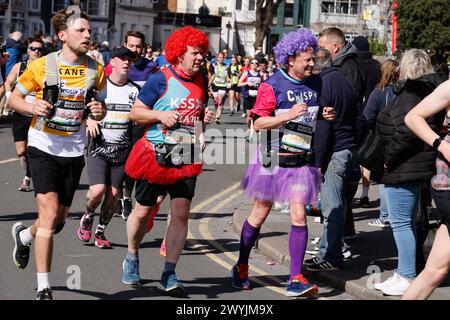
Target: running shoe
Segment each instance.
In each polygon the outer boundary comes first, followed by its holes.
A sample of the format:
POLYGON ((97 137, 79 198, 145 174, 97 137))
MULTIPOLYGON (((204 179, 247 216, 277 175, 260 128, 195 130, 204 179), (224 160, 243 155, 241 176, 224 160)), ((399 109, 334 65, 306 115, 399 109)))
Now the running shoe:
POLYGON ((164 238, 160 248, 159 254, 164 257, 166 256, 166 249, 165 240, 164 238))
POLYGON ((29 177, 25 176, 22 181, 20 186, 18 190, 24 192, 28 192, 32 191, 31 186, 31 179, 29 177))
POLYGON ((136 285, 140 283, 139 264, 139 260, 130 260, 126 258, 125 258, 123 262, 123 269, 122 282, 126 284, 132 285, 136 285))
POLYGON ((36 300, 53 300, 52 293, 52 292, 50 288, 46 288, 38 292, 37 293, 36 300))
POLYGON ((121 199, 121 207, 122 205, 121 217, 126 221, 131 213, 133 209, 132 204, 132 200, 129 198, 123 198, 125 199, 121 199))
POLYGON ((15 264, 18 268, 22 269, 26 268, 29 260, 31 243, 27 245, 22 244, 21 240, 19 235, 21 231, 27 229, 21 222, 16 222, 12 228, 12 236, 15 244, 13 252, 13 259, 15 264))
POLYGON ((232 286, 235 288, 243 290, 250 290, 250 284, 248 278, 248 270, 249 266, 244 264, 234 265, 231 271, 232 282, 232 286))
POLYGON ((301 274, 297 274, 292 281, 288 281, 286 296, 293 297, 307 296, 314 295, 318 293, 318 289, 317 285, 313 285, 306 280, 301 274))
POLYGON ((369 226, 379 227, 383 228, 391 226, 389 220, 384 220, 380 218, 376 218, 368 223, 369 226))
POLYGON ((112 248, 111 242, 107 240, 104 234, 104 232, 96 232, 94 235, 94 242, 96 247, 103 249, 108 249, 112 248))
POLYGON ((313 264, 305 263, 306 267, 307 270, 312 272, 327 271, 337 271, 341 269, 341 267, 333 264, 327 261, 318 259, 319 258, 313 258, 312 263, 313 264))
POLYGON ((185 290, 182 284, 177 280, 176 275, 174 271, 164 271, 162 275, 160 282, 161 286, 162 286, 164 291, 169 295, 178 297, 184 295, 185 290))
POLYGON ((83 215, 80 221, 80 225, 78 229, 77 230, 77 235, 80 241, 85 242, 89 242, 91 238, 92 232, 92 226, 94 218, 89 216, 87 212, 87 210, 83 215))

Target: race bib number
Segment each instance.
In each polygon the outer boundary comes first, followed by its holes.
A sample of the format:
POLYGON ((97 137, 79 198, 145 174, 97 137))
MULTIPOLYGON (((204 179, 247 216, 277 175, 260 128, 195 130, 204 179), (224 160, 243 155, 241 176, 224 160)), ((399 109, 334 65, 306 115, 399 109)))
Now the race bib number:
POLYGON ((166 137, 165 142, 168 144, 195 144, 196 142, 195 127, 182 124, 179 127, 173 130, 172 129, 168 129, 166 133, 166 137))
POLYGON ((258 96, 257 95, 257 92, 259 91, 255 90, 249 90, 248 93, 249 91, 249 96, 254 97, 258 96))
POLYGON ((46 122, 46 127, 52 129, 64 132, 77 132, 80 130, 84 108, 84 101, 73 101, 61 100, 56 104, 54 105, 55 111, 54 115, 46 122))
POLYGON ((311 150, 311 146, 312 138, 315 129, 319 107, 317 106, 308 107, 308 111, 306 114, 299 117, 285 124, 283 136, 281 142, 281 148, 289 152, 294 152, 307 151, 311 150))

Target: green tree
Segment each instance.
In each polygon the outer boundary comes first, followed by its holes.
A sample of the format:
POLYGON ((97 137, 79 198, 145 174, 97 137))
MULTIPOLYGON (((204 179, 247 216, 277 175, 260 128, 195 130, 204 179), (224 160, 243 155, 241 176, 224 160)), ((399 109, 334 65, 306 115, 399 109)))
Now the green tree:
POLYGON ((402 51, 411 48, 421 48, 431 50, 432 54, 439 57, 444 57, 444 53, 450 42, 450 0, 397 0, 398 6, 397 12, 398 20, 398 48, 402 51))

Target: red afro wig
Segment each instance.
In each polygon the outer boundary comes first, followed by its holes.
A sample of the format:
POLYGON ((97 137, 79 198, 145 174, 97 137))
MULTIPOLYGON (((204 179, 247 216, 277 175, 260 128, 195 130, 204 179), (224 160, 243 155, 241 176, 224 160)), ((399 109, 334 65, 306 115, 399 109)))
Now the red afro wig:
POLYGON ((197 47, 201 48, 203 52, 207 53, 209 46, 209 41, 206 34, 199 30, 190 26, 186 26, 172 33, 168 38, 166 42, 165 50, 166 60, 171 64, 178 64, 178 57, 182 56, 187 50, 187 46, 197 47))

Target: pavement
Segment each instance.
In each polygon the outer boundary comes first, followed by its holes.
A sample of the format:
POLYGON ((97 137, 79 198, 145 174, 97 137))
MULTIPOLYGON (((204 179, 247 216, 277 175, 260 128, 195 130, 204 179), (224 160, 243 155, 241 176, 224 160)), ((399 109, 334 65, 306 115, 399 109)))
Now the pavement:
MULTIPOLYGON (((344 268, 338 271, 310 272, 304 269, 303 274, 312 282, 317 281, 343 291, 359 299, 380 300, 396 300, 402 297, 396 297, 384 296, 381 292, 374 289, 374 284, 385 280, 392 275, 397 266, 397 252, 391 228, 372 227, 368 225, 369 221, 379 216, 379 185, 372 185, 369 192, 369 198, 371 202, 370 208, 364 209, 355 204, 353 209, 357 238, 345 242, 350 246, 351 257, 345 260, 344 268)), ((290 218, 288 214, 272 210, 263 226, 255 247, 263 254, 279 264, 283 264, 289 267, 290 261, 288 249, 288 236, 290 228, 290 218)), ((253 205, 253 200, 244 200, 234 212, 233 219, 234 232, 240 234, 242 227, 250 212, 253 205)), ((315 238, 321 236, 323 225, 319 222, 314 222, 315 216, 308 216, 308 235, 309 239, 307 250, 314 250, 314 245, 310 242, 315 238)), ((450 275, 435 291, 429 299, 433 300, 450 300, 450 275)), ((304 259, 309 259, 313 255, 306 254, 304 259)), ((360 184, 357 196, 361 195, 361 186, 360 184)), ((428 239, 427 244, 431 245, 428 239)))

